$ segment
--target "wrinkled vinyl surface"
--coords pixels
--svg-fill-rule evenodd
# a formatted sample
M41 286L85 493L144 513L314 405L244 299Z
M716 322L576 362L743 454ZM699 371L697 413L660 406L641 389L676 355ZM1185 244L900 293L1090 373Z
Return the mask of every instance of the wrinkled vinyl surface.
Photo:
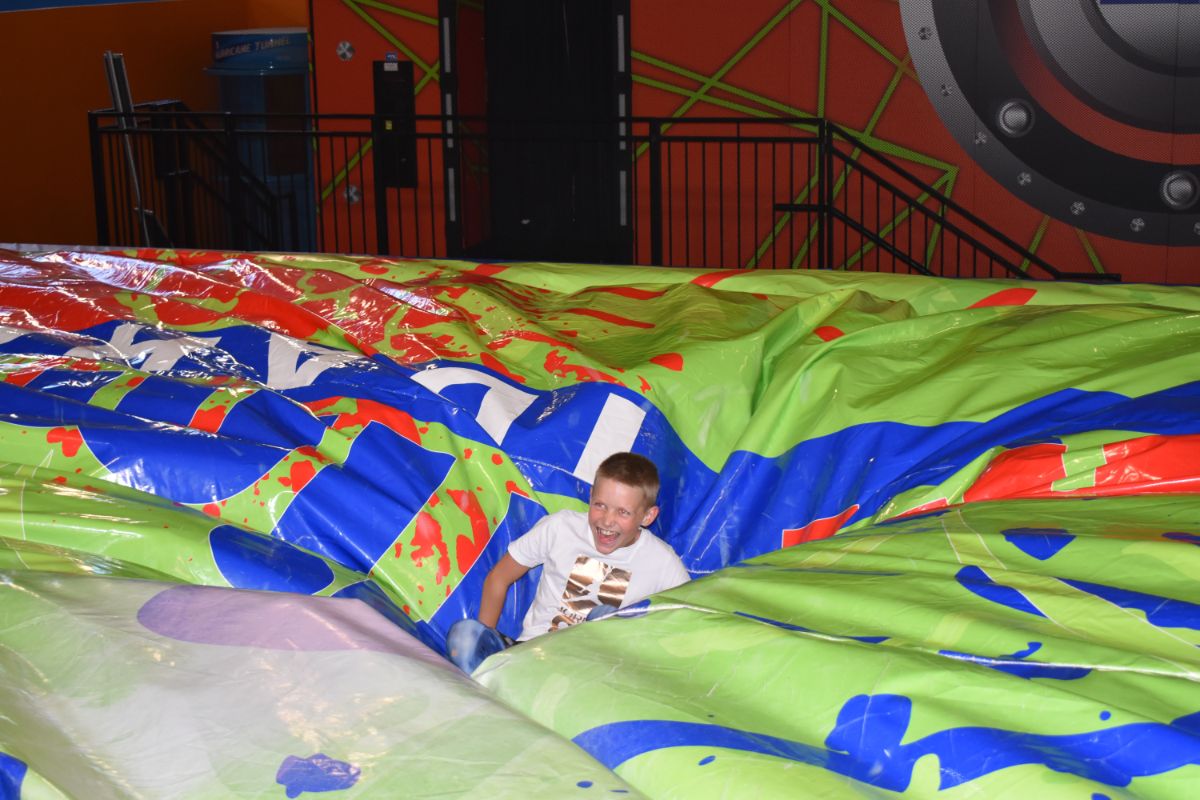
M167 252L0 254L0 797L596 796L705 797L1193 797L1200 773L1200 289L940 280L850 273L766 273ZM551 510L583 507L596 463L621 448L648 454L663 470L659 532L699 579L618 616L540 638L488 660L470 681L436 657L450 623L475 613L482 578L513 538ZM499 628L515 635L534 576L514 586Z
M605 792L630 788L576 747L493 700L448 663L363 604L349 600L89 576L4 571L0 573L0 645L18 655L7 657L0 696L6 719L0 721L0 740L32 770L19 797L121 798L128 797L298 797L307 792L337 792L336 796L454 797L481 796L564 797L579 791L583 781ZM12 764L9 779L19 781Z
M904 791L921 798L1024 797L1033 798L1190 797L1195 794L1200 753L1200 687L1196 686L1200 604L1170 598L1196 598L1200 537L1166 531L1200 528L1200 503L1190 500L1166 513L1157 499L1031 500L973 504L931 516L889 523L758 557L657 597L648 609L570 630L494 656L476 674L505 701L576 742L651 797L880 797Z

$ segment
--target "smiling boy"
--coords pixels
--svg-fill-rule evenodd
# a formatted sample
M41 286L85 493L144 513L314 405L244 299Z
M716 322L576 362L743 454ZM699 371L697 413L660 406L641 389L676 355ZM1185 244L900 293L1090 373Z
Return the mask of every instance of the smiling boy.
M519 642L584 621L601 605L620 608L686 582L690 577L672 548L645 528L657 518L658 471L652 461L632 453L617 453L604 460L597 470L587 513L565 510L548 515L512 544L484 581L478 619L457 622L447 637L451 659L469 673L488 655L504 647L502 638L494 629L503 608L508 588L537 564L543 568L534 599L524 618Z

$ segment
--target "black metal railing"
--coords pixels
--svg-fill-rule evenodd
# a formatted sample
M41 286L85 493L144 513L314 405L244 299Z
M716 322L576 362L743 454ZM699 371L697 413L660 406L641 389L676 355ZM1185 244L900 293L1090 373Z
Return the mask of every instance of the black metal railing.
M826 225L825 258L843 268L882 271L905 271L955 277L1026 277L1108 282L1121 280L1118 274L1060 270L913 174L832 123L823 125L823 152L828 162L824 169L824 207L841 225Z
M89 114L98 230L101 244L380 254L416 257L516 258L567 261L596 261L715 268L817 268L897 272L963 277L1020 277L1117 281L1117 275L1060 271L852 133L822 119L630 119L592 123L545 120L504 121L432 116L397 120L367 115L242 115L189 112L173 102L137 106L132 119L103 111Z

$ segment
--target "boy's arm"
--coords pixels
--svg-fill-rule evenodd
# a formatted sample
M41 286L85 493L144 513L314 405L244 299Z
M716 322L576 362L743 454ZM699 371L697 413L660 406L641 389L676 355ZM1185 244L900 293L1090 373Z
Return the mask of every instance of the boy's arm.
M478 617L479 621L488 627L495 628L504 605L508 588L516 581L528 572L530 568L519 563L506 552L501 559L486 576L483 586Z

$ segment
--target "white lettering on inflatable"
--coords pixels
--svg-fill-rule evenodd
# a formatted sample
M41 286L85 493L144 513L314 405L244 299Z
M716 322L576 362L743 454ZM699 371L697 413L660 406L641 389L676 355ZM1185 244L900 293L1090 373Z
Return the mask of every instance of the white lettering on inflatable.
M576 477L589 483L593 482L597 466L612 453L630 451L641 429L646 414L644 410L632 402L616 394L611 394L607 399L585 445L583 452L573 471Z
M0 344L4 344L25 335L32 333L30 330L8 326L0 325Z
M355 353L336 350L305 342L272 332L269 343L266 387L276 390L289 389L310 385L323 372L332 367L366 358ZM297 367L300 356L306 354L310 357Z
M439 367L420 371L413 376L414 380L439 395L443 389L454 385L471 384L486 386L487 390L475 416L479 424L497 445L501 444L513 421L533 403L538 395L515 388L487 373L460 367Z
M145 328L135 324L122 324L115 329L110 341L72 348L64 354L69 357L97 360L119 361L146 372L164 372L172 369L177 361L193 352L211 349L219 343L220 338L204 338L185 335L168 338L152 338L134 343L134 336Z

